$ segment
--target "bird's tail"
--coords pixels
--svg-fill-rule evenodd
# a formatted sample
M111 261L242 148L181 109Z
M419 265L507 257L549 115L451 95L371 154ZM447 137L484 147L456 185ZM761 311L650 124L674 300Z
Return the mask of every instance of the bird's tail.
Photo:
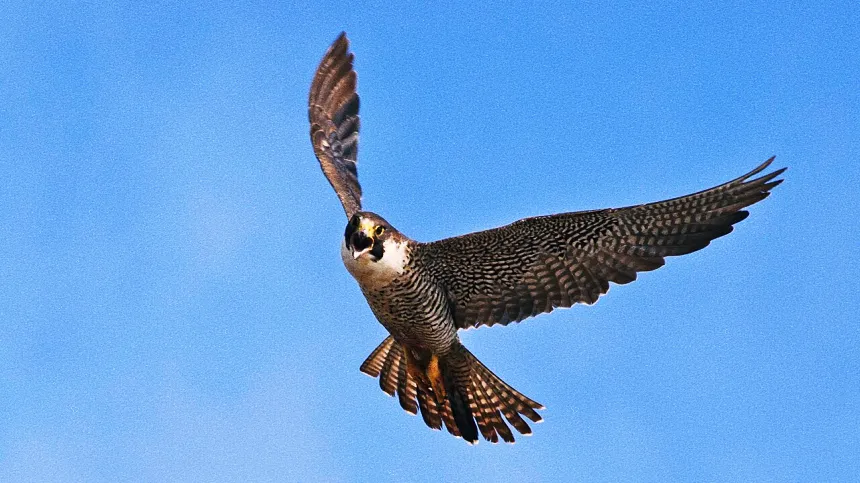
M450 352L442 356L406 349L389 335L371 354L361 366L361 371L373 377L379 377L380 386L383 391L392 396L396 393L404 410L416 415L419 409L425 423L432 428L441 430L443 422L450 433L472 443L478 442L478 430L486 440L496 443L500 440L513 443L515 439L508 423L525 436L532 432L522 416L539 423L542 419L536 410L544 409L542 405L523 395L499 378L458 342Z

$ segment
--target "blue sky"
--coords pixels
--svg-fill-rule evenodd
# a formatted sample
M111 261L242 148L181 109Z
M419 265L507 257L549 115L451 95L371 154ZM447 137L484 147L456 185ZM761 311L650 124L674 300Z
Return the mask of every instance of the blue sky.
M830 481L860 479L860 299L857 295L860 132L860 10L855 2L828 2L826 7L770 2L669 2L654 6L542 3L527 7L450 5L430 8L319 2L271 4L74 2L45 5L13 0L0 5L0 324L0 481L224 480L555 481L563 478L611 481ZM428 241L504 224L526 216L627 205L682 195L732 179L776 154L775 167L789 166L785 182L728 236L610 293L594 306L559 311L515 326L486 328L461 334L467 346L505 381L547 406L544 423L514 445L466 445L406 414L357 368L385 335L338 257L345 218L311 151L306 114L307 92L315 66L341 29L351 37L362 99L362 135L359 166L366 204L414 239Z

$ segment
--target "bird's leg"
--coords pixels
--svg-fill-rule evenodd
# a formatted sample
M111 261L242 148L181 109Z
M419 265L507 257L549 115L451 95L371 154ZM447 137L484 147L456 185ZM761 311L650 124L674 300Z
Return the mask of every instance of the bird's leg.
M437 400L441 402L447 397L444 385L443 377L439 365L439 357L435 354L433 354L429 362L427 369L427 376L429 379L432 386L433 390L437 397Z
M434 393L440 402L446 397L446 393L441 371L439 365L439 357L434 354L429 354L429 360L422 354L418 354L407 348L404 352L406 357L407 367L407 372L424 391Z
M415 380L417 385L426 391L431 389L430 383L424 370L419 364L419 362L411 349L407 347L404 351L407 365L406 367L408 375L414 380Z

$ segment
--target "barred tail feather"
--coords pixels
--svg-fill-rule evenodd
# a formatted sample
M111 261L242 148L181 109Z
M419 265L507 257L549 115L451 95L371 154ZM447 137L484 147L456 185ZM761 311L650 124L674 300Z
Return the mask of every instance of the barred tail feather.
M442 418L434 395L422 388L418 388L417 393L418 404L420 408L422 418L427 426L433 429L441 430L442 426Z
M474 444L478 442L478 429L476 425L475 417L478 413L475 409L472 393L471 362L462 351L454 350L449 354L438 357L438 365L444 389L436 391L444 394L437 394L437 398L444 400L446 412L446 425L451 433L457 435L452 429L456 428L460 436L469 443ZM433 373L428 373L429 379L433 381Z
M535 410L543 410L545 406L527 397L506 383L490 370L463 346L461 349L469 360L472 371L472 380L474 389L471 394L476 401L473 406L473 412L484 406L486 432L485 439L496 443L498 435L505 442L513 443L515 439L507 425L498 414L501 413L510 425L523 435L530 435L533 431L520 415L524 416L534 422L541 422L542 418Z
M389 355L390 350L395 344L393 337L389 336L372 352L362 364L360 368L360 371L374 378L379 376L385 362Z
M361 367L361 371L373 377L379 377L380 388L392 397L396 393L401 407L411 414L421 413L422 418L428 427L439 430L444 426L452 435L462 438L471 443L477 442L478 432L485 440L496 443L500 440L511 443L516 440L509 425L524 435L530 435L532 431L524 418L537 422L543 421L537 410L545 409L542 405L525 396L500 379L463 346L459 344L449 353L438 358L438 374L410 358L403 346L389 336L374 350ZM437 385L433 384L433 378L439 378Z
M379 377L380 387L388 396L394 396L396 390L400 404L403 409L411 414L417 414L420 404L422 413L428 425L437 429L441 429L438 412L434 415L429 407L425 411L420 395L418 395L416 382L408 373L402 345L397 342L389 335L368 357L360 367L360 371L372 377ZM416 396L418 396L418 404L416 404Z

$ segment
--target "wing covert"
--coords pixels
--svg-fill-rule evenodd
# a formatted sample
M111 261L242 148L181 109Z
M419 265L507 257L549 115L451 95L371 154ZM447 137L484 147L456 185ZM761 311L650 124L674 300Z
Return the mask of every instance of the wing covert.
M317 69L310 89L308 110L311 140L322 170L340 199L348 218L361 209L361 189L357 174L357 155L360 123L359 116L359 97L356 91L357 77L353 67L353 54L348 52L349 44L346 34L342 32L326 53Z
M682 255L702 249L714 239L732 232L734 224L746 218L749 213L742 209L763 199L783 180L774 180L785 168L751 179L770 165L773 157L752 171L732 181L701 192L664 201L622 208L560 214L523 219L503 227L419 245L417 251L427 269L446 286L459 329L514 322L559 308L581 303L592 304L609 289L609 283L626 284L636 279L637 272L654 270L664 264L664 257Z

